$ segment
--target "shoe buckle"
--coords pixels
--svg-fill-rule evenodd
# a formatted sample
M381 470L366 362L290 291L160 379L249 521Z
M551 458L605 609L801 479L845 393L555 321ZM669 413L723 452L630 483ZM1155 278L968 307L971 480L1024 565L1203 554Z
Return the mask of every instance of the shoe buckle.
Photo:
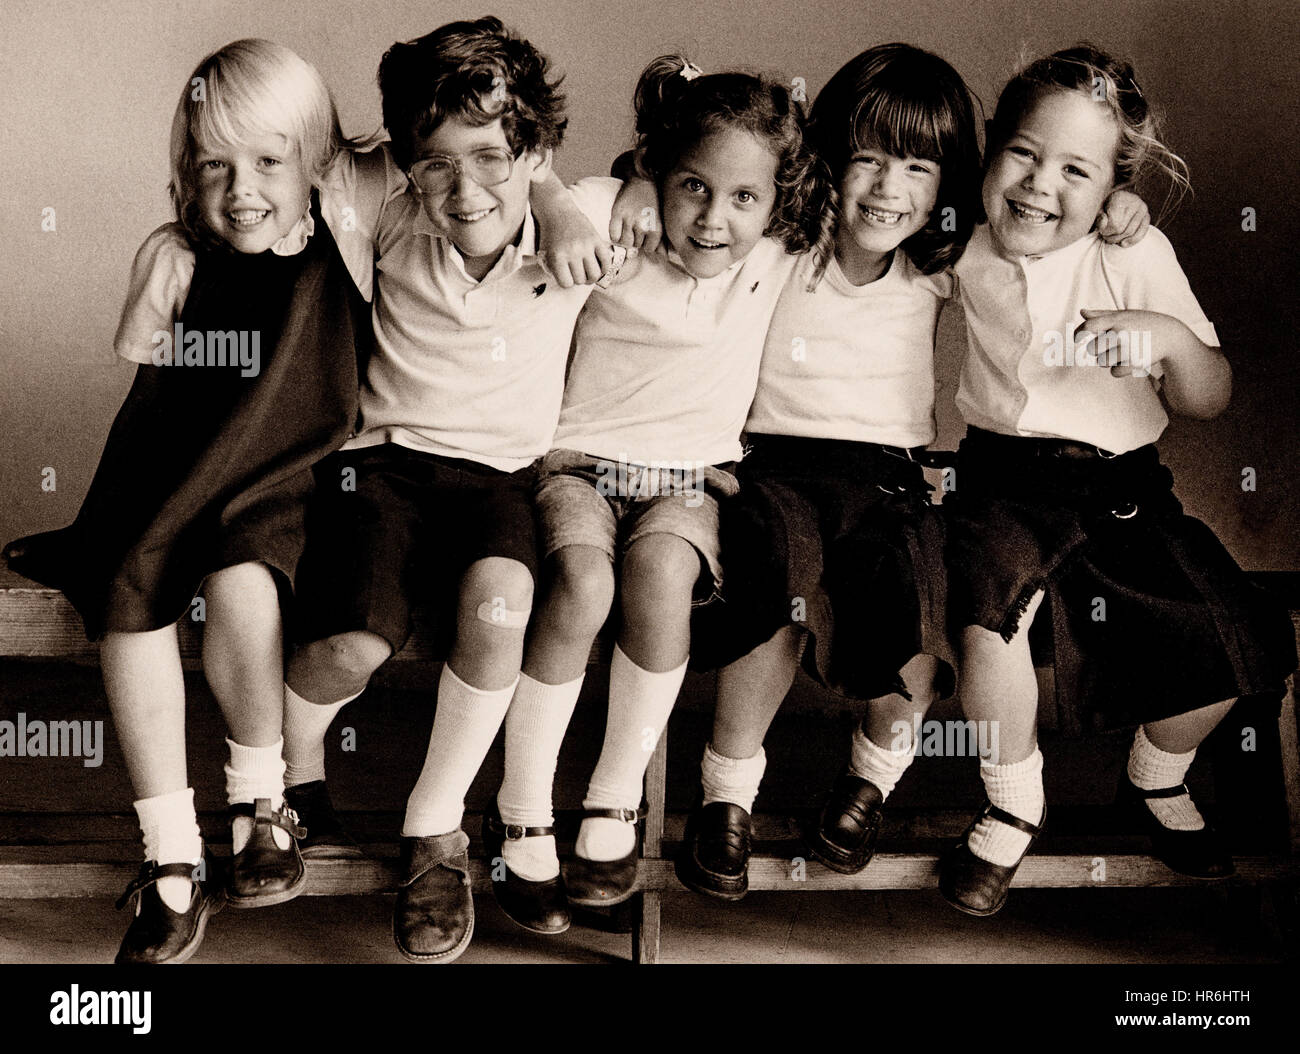
M618 810L620 814L619 818L622 822L631 823L636 823L639 818L639 810L630 808L622 808Z
M526 835L526 829L524 825L520 824L504 824L504 836L506 840L514 841L523 839Z

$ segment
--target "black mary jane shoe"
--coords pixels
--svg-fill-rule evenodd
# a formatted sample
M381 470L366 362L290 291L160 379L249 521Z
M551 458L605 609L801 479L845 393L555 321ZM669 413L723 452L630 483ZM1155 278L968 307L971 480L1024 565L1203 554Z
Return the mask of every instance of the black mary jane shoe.
M304 859L360 858L365 854L343 827L333 807L326 782L322 779L306 783L285 788L284 795L286 803L297 816L300 826L306 829L306 837L299 840L299 850Z
M274 905L294 899L304 890L306 882L306 870L296 839L306 837L307 831L297 823L297 816L287 804L281 811L272 811L270 799L261 798L252 803L237 803L229 806L228 812L232 819L239 816L252 817L254 822L253 830L244 848L233 856L226 900L232 908L245 909ZM282 850L274 840L272 827L278 827L290 834L290 846Z
M752 831L750 813L736 804L727 802L714 802L694 808L688 820L683 843L675 862L675 871L680 881L690 889L713 898L726 901L738 901L748 893L748 863L751 851Z
M572 924L563 876L541 881L526 880L515 873L505 861L502 853L504 841L516 841L530 837L554 836L554 827L531 827L503 823L495 801L484 815L482 836L491 872L493 894L506 915L523 928L540 934L556 934L565 932Z
M585 907L606 907L622 903L634 895L637 885L640 844L639 836L635 841L632 849L625 857L608 861L589 860L575 854L564 869L569 903ZM642 818L638 809L624 808L620 809L584 809L583 818L610 818L634 825Z
M185 862L161 864L150 861L143 865L139 874L129 885L115 905L119 910L132 903L135 915L122 941L115 960L116 964L177 964L185 962L196 953L203 939L208 919L222 908L221 894L209 892L207 883L194 879L195 865ZM192 882L190 902L185 912L174 912L159 896L155 883L163 877L185 877Z
M1153 790L1144 790L1134 785L1126 773L1121 776L1118 801L1132 813L1151 840L1153 855L1174 872L1190 877L1211 880L1227 878L1236 872L1231 855L1221 836L1207 820L1200 830L1176 830L1165 827L1146 805L1146 800L1177 797L1190 792L1184 784Z
M474 929L474 912L468 854L469 838L459 829L442 835L400 838L402 881L394 904L393 935L398 951L409 961L421 963L450 963L469 947Z
M967 828L959 841L944 854L939 863L939 892L952 906L967 914L982 917L995 915L1005 904L1011 882L1024 857L1045 828L1046 810L1037 827L988 802ZM969 848L968 837L985 817L1013 827L1029 835L1031 840L1014 865L998 865L975 856Z
M865 868L873 855L881 824L883 797L878 786L846 770L836 781L816 822L807 832L807 842L812 855L830 869L843 874L856 874Z

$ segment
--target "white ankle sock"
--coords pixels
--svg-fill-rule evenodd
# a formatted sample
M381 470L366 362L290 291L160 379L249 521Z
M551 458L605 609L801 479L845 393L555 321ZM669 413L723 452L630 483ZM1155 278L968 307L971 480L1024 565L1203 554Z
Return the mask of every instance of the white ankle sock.
M261 798L270 799L272 811L280 809L283 803L284 778L283 741L264 747L248 747L227 739L231 759L225 767L228 804L252 803ZM238 853L244 848L254 829L254 819L250 817L235 817L232 821L232 853ZM278 827L271 827L276 846L286 850L290 845L290 834Z
M552 790L558 754L586 675L565 683L551 686L522 673L505 718L505 771L496 802L504 823L546 827L553 824ZM503 842L502 857L511 870L527 881L546 881L559 875L559 864L554 837L532 837Z
M908 746L896 751L880 746L870 739L860 725L853 732L851 751L850 769L855 775L874 784L880 791L883 799L888 797L914 758L914 743L909 741Z
M652 673L637 666L616 645L611 664L608 714L602 749L583 803L585 808L639 808L642 799L644 773L678 695L686 670L686 663L671 671ZM575 847L576 854L588 860L615 860L627 855L635 845L635 826L619 820L600 817L583 819Z
M701 783L704 805L720 802L732 803L751 813L766 766L766 756L762 746L751 758L739 759L730 758L716 752L711 743L705 745L701 763Z
M463 817L464 798L493 742L512 699L518 680L504 688L495 690L478 689L462 681L447 664L443 669L438 688L436 712L423 768L408 801L401 833L403 837L422 837L448 833L459 829Z
M202 858L202 841L194 807L192 787L134 801L143 837L145 859L161 864L182 862L197 866ZM191 881L185 877L169 876L157 880L158 895L168 907L179 913L187 910L191 897Z
M981 759L980 772L990 802L1007 812L1036 826L1042 821L1045 799L1042 780L1043 757L1037 748L1028 758L1014 764L990 765ZM1025 851L1031 837L1020 830L995 820L985 818L968 837L968 846L974 855L991 863L1007 866L1015 864Z
M1147 737L1143 727L1139 726L1130 752L1127 769L1129 778L1137 788L1145 790L1164 789L1182 784L1196 751L1180 754L1169 753L1155 746ZM1202 830L1206 822L1189 795L1185 793L1176 797L1146 800L1146 806L1164 827L1174 830Z
M334 717L343 706L357 698L362 693L357 693L334 703L316 704L301 697L286 684L284 688L284 709L283 730L285 769L284 779L286 786L294 786L326 778L324 737Z

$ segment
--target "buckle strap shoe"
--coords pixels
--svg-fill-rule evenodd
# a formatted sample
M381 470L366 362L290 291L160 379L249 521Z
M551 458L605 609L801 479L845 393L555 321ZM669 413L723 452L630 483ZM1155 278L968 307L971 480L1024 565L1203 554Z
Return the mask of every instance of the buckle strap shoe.
M495 898L502 909L515 923L530 931L545 934L563 933L570 927L571 919L564 880L560 874L550 880L534 881L522 878L509 867L502 854L504 841L516 841L531 837L554 837L554 828L549 826L535 827L504 823L500 816L495 800L483 817L483 840L492 874L492 887Z
M336 813L325 780L317 780L284 788L285 800L299 819L300 825L306 829L306 837L299 840L300 853L304 859L360 858L365 854L344 828Z
M1033 825L986 801L983 808L970 824L959 841L944 854L939 863L939 889L945 900L964 913L981 917L995 915L1005 904L1010 884L1024 857L1045 828L1046 809L1038 825ZM968 844L968 837L985 817L1018 829L1029 835L1031 840L1018 860L1012 865L999 865L983 860L972 853Z
M1233 861L1221 835L1207 820L1200 830L1178 830L1165 827L1146 805L1146 800L1178 797L1189 793L1185 784L1153 790L1138 788L1125 773L1121 777L1118 797L1121 804L1137 815L1143 830L1150 838L1154 855L1171 870L1186 876L1210 880L1226 878L1235 873Z
M401 882L394 907L393 934L398 951L410 962L445 963L456 960L468 947L473 935L474 915L468 854L469 838L460 828L442 835L401 838Z
M232 819L241 816L254 818L254 826L247 843L233 858L227 896L229 906L239 909L255 908L283 903L293 899L304 890L307 872L296 840L306 836L307 831L299 825L297 815L287 805L280 810L272 810L270 798L259 798L253 803L234 803L227 809ZM273 826L290 834L290 845L282 850L275 841L272 831Z
M883 795L876 785L846 770L836 781L814 827L807 833L810 852L827 867L842 874L856 874L865 868L874 852L882 820Z
M752 824L750 812L733 803L721 801L695 807L688 820L683 844L675 862L675 871L680 881L689 888L710 897L726 901L738 901L748 893L748 862L751 854Z
M631 851L622 858L609 861L589 860L575 854L565 867L565 878L569 903L585 907L607 907L627 901L636 891L640 845L639 832ZM609 818L636 825L643 815L639 809L620 808L616 809L583 809L583 818Z
M131 903L136 911L115 958L117 964L177 964L185 962L196 953L203 939L208 919L222 908L221 894L208 891L207 884L193 878L197 866L184 862L161 864L148 860L115 904L119 911ZM156 883L162 877L185 877L192 882L190 902L184 912L174 912L159 896Z

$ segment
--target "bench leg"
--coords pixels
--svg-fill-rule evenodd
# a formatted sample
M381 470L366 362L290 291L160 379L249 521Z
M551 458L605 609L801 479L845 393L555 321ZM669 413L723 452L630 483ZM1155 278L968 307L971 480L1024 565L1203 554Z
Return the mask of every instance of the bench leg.
M659 962L661 909L661 894L656 891L640 893L638 910L633 929L633 960L638 964L655 964Z

